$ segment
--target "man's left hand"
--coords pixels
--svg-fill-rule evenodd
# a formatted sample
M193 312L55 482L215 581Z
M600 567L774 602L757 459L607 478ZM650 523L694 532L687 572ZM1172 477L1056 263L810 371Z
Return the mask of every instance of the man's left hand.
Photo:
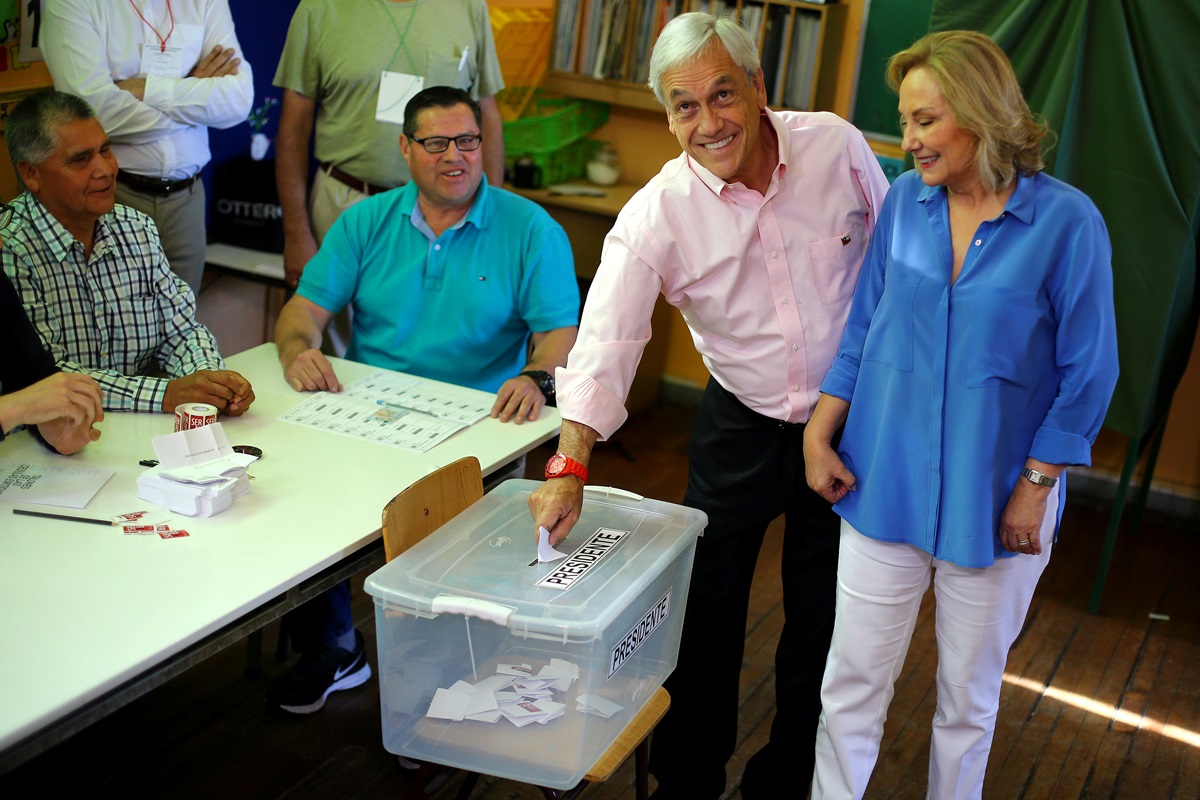
M190 375L168 381L162 405L163 412L172 413L179 404L189 402L207 403L214 406L222 413L229 416L239 416L247 410L254 401L255 396L249 381L239 374L230 370L202 370Z
M192 78L206 78L221 77L238 74L238 70L241 60L235 57L235 52L233 48L223 48L218 44L206 55L201 58L187 75Z
M501 386L490 414L491 418L499 418L501 422L507 422L511 419L518 425L527 420L532 421L536 420L545 404L545 398L537 384L531 377L520 375L508 380Z

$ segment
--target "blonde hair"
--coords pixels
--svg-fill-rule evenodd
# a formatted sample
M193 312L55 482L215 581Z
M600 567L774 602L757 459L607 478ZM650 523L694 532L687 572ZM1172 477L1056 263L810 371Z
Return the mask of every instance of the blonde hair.
M1001 48L987 36L973 31L947 31L928 34L890 59L886 71L888 87L897 92L906 75L918 68L928 69L936 79L958 125L976 136L977 142L974 163L984 186L995 192L1009 185L1019 173L1029 176L1045 168L1040 144L1048 132L1046 122L1035 119L1026 102L1009 60Z

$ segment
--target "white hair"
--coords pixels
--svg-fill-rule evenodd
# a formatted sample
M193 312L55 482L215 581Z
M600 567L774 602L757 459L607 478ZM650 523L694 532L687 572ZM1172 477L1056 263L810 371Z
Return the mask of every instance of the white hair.
M717 17L707 13L693 12L674 17L663 29L654 46L651 58L648 84L661 104L666 105L661 84L663 74L692 60L704 52L715 39L721 43L735 64L744 71L752 83L760 66L759 54L754 40L731 16Z

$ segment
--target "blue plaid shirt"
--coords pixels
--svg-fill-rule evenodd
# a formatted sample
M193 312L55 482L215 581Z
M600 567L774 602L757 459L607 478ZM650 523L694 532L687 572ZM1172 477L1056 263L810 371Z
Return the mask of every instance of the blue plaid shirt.
M15 285L27 315L61 370L90 374L104 390L104 409L159 412L169 379L146 376L154 368L174 379L202 370L224 368L215 338L195 317L196 302L186 283L171 272L151 218L120 204L96 223L94 247L90 258L85 257L84 248L32 195L25 193L12 202L16 213L1 233L0 263Z

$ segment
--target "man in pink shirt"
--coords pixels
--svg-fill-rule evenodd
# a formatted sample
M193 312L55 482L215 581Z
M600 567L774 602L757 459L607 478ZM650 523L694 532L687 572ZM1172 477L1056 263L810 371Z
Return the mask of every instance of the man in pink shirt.
M650 331L651 311L659 293L682 312L711 376L692 433L686 505L705 511L710 522L698 546L677 669L667 682L673 706L654 734L650 769L659 782L654 800L716 800L725 790L725 765L736 745L739 679L749 594L755 564L767 525L782 513L787 517L782 570L786 622L776 653L776 715L769 742L747 765L741 788L744 800L805 796L801 781L812 774L820 685L833 624L839 525L829 505L805 485L802 434L840 340L870 234L888 186L862 134L834 114L769 111L755 42L732 21L692 12L666 25L653 51L649 80L684 151L629 201L608 236L568 364L557 372L558 401L563 420L560 449L547 466L547 481L530 499L531 514L557 544L579 518L590 453L596 441L611 436L627 418L623 403Z

